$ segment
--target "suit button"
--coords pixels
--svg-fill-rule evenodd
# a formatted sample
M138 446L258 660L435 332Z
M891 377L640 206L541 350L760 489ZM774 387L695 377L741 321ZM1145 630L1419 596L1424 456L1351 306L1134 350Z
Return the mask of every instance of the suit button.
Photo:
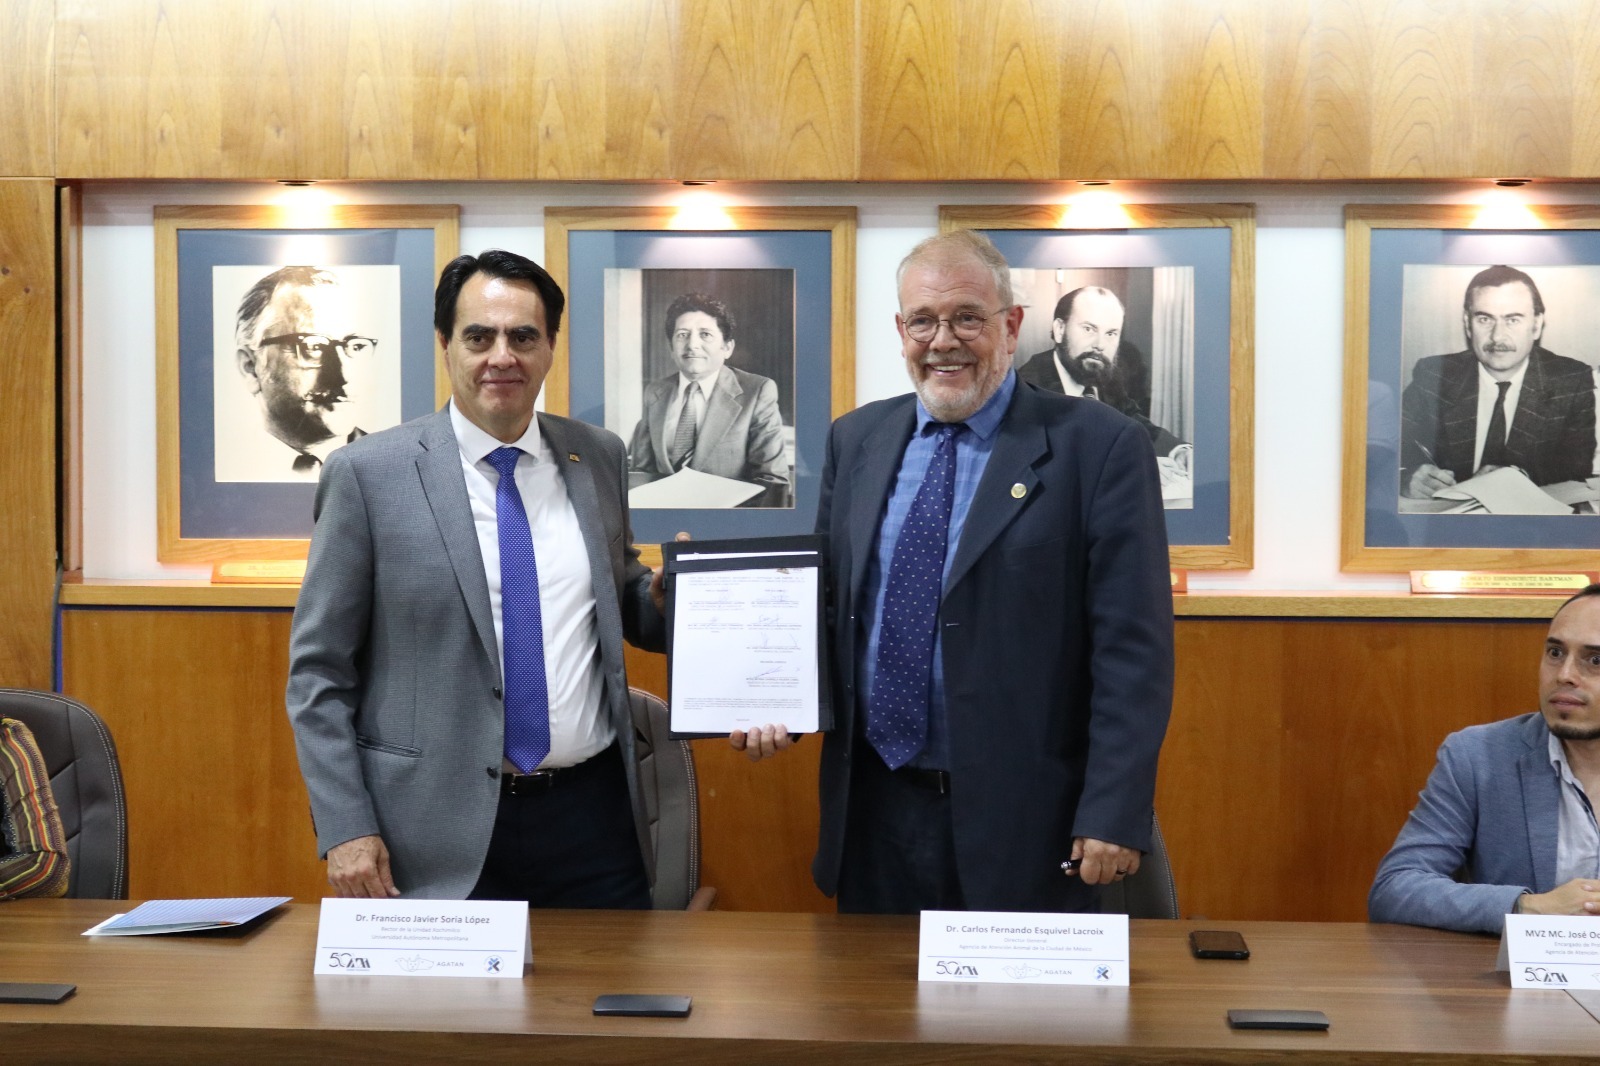
M500 699L502 696L502 691L501 687L497 686L492 689L492 694L496 699Z
M486 767L486 775L491 779L498 779L499 775L499 772L497 768L493 766Z

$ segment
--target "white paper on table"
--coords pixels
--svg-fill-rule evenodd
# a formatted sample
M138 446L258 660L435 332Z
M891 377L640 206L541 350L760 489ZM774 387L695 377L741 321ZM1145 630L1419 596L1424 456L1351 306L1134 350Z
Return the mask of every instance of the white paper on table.
M764 491L761 486L685 468L666 477L629 489L629 508L711 509L735 507Z
M673 731L721 735L770 724L782 724L791 732L816 732L819 726L818 586L820 567L807 566L679 572L674 577L670 714Z
M1511 914L1506 916L1503 944L1508 964L1512 988L1562 989L1600 989L1600 923L1591 916L1544 916Z
M1125 986L1129 984L1129 928L1127 915L959 911L922 911L919 945L918 981L936 981Z
M1537 486L1518 468L1506 466L1471 478L1454 486L1436 491L1433 495L1434 499L1478 500L1489 513L1513 514L1572 515L1571 507L1555 499Z
M531 959L527 903L520 901L381 899L327 899L322 899L313 974L328 975L523 978L523 963Z

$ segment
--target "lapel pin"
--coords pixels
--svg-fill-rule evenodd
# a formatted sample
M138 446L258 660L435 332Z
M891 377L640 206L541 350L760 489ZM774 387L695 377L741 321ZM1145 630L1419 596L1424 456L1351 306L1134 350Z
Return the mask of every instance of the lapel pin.
M568 457L570 461L577 462L581 461L580 456L576 453L569 453Z
M1011 496L1015 499L1022 499L1026 494L1026 487L1021 483L1014 483L1010 490Z

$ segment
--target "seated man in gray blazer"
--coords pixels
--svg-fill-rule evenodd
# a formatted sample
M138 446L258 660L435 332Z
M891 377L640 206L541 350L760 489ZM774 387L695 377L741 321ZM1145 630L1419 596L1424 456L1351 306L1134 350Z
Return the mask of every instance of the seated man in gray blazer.
M622 641L658 650L665 641L658 591L631 541L624 450L615 434L533 409L551 364L565 296L547 272L522 256L491 250L449 263L437 288L434 321L452 386L450 404L433 414L363 438L329 455L317 489L315 531L291 632L287 705L328 879L340 897L526 900L537 907L649 907L650 832L638 784Z
M738 480L781 486L788 483L777 387L772 379L725 365L736 344L734 318L722 301L702 293L687 293L669 305L664 326L678 372L649 384L643 393L643 415L631 438L630 469L661 478L685 468Z
M1600 798L1600 584L1592 584L1566 602L1552 620L1540 666L1541 711L1465 729L1446 738L1420 800L1380 865L1369 898L1370 920L1429 926L1461 931L1501 933L1506 914L1600 915L1600 841L1592 801Z

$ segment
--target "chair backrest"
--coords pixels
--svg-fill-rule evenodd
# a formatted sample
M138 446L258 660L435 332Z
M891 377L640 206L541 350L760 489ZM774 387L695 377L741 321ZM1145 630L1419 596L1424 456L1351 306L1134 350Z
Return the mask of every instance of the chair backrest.
M1175 919L1180 916L1171 865L1158 819L1152 811L1151 850L1142 857L1138 871L1134 875L1102 887L1102 913L1124 913L1133 918L1156 918Z
M659 697L631 687L630 702L636 734L636 758L649 821L656 868L653 902L655 909L680 910L688 908L700 889L700 836L697 781L691 748L687 742L671 739L668 707Z
M67 896L76 898L126 899L128 847L125 798L116 747L103 720L83 704L58 694L22 689L0 689L0 715L22 721L33 735L42 754L66 835L71 868Z

